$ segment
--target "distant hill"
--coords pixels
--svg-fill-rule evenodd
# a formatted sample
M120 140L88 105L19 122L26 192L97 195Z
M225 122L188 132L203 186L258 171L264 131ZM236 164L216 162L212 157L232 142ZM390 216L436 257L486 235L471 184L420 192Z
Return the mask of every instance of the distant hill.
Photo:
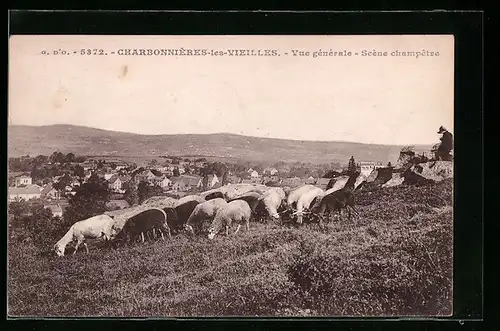
M252 161L261 161L274 162L278 161L293 162L297 161L314 163L347 162L352 154L357 161L380 161L386 163L390 161L394 163L397 159L402 146L365 144L346 142L335 142L305 141L252 137L226 133L214 134L145 135L104 130L72 125L28 126L10 125L8 129L8 149L9 157L28 155L34 156L39 154L50 155L56 150L65 153L72 152L78 155L95 155L141 157L168 155L202 155ZM429 150L431 146L415 146L416 151Z

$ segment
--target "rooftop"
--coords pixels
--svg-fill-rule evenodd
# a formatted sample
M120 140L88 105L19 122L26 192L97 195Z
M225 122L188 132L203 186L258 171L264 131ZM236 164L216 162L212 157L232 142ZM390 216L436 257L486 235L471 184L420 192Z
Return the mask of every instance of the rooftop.
M25 187L9 187L9 194L39 194L41 193L39 188L34 186L27 186Z

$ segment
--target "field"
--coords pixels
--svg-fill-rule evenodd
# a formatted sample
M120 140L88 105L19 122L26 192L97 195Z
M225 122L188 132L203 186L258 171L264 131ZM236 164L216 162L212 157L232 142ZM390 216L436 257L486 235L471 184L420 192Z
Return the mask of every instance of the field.
M305 224L299 227L274 224L252 224L249 233L243 229L235 236L218 235L212 243L204 237L174 236L171 242L158 241L107 250L99 243L89 244L90 254L86 256L84 248L74 255L57 258L48 253L58 237L48 235L46 248L9 242L8 289L8 316L284 316L335 316L451 315L452 311L452 180L446 180L434 185L422 187L401 186L361 192L356 196L360 217L352 220L333 220L322 229L316 224Z

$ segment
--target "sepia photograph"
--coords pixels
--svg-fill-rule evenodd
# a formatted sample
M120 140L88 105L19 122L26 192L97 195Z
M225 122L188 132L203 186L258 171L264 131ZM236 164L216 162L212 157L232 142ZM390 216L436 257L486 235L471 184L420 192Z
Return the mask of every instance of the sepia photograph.
M187 317L445 317L453 315L454 36L450 35L14 35L9 38L8 93L8 153L7 315L11 318L76 317L166 318Z

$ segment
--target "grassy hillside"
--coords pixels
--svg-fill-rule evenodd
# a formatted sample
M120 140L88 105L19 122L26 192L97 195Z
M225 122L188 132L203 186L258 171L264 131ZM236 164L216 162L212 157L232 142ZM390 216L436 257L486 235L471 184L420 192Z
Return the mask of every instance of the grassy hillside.
M110 131L78 126L65 125L41 126L40 127L24 126L8 126L8 146L9 156L34 155L42 154L49 155L58 150L64 153L72 152L78 155L114 155L140 157L147 156L195 154L256 161L298 161L316 163L347 162L352 154L358 161L369 161L396 162L401 146L374 145L344 142L318 142L249 137L230 134L142 135ZM418 150L428 150L431 146L416 146Z
M245 315L249 316L402 315L449 315L452 311L452 180L446 180L435 185L424 187L399 186L358 193L357 200L360 216L352 221L342 220L332 221L321 230L316 224L305 224L299 227L270 224L252 224L249 233L243 229L235 236L217 236L213 242L203 237L174 236L171 242L149 242L111 250L89 244L91 252L88 256L83 252L60 258L47 254L59 237L52 234L44 234L47 245L40 247L9 241L8 290L8 314L39 316L184 316Z

